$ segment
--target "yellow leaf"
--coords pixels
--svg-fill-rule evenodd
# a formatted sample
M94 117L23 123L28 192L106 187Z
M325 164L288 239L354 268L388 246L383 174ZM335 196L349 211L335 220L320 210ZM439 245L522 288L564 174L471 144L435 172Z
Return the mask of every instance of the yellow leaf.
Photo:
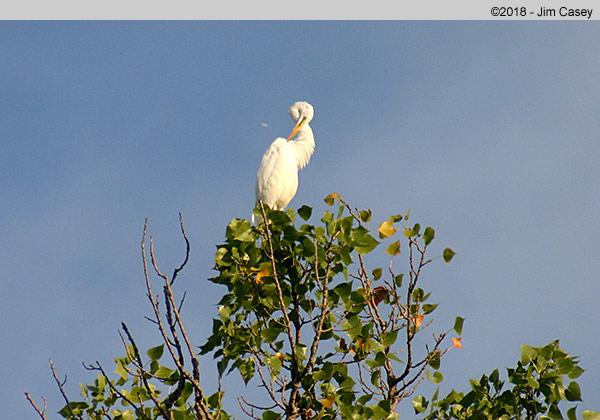
M331 395L326 398L324 398L321 400L321 404L322 404L324 408L330 408L332 407L334 402L335 402L335 396Z
M461 342L461 340L463 339L454 337L452 338L451 339L453 347L460 349L464 348Z
M422 314L418 314L415 316L414 323L417 328L418 328L421 326L424 319L424 315Z
M397 231L393 224L390 220L387 220L380 224L380 225L378 229L379 235L381 239L391 236Z
M262 284L262 279L265 277L271 276L271 269L269 268L263 268L258 272L256 276L255 281L258 284Z
M335 192L333 192L324 198L325 203L329 206L331 206L333 205L335 200L340 198L340 197L339 193Z

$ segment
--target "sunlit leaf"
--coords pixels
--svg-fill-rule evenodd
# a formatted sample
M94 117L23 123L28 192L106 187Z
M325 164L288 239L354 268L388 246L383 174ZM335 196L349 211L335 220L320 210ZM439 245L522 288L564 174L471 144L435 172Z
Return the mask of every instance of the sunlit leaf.
M383 333L380 340L382 345L388 347L395 343L398 334L398 330L395 330L387 333Z
M416 328L420 328L425 318L423 314L418 314L414 316L414 321L413 321Z
M452 339L451 337L452 346L456 348L461 349L463 348L462 341L462 339L461 338L453 337Z
M366 229L360 227L353 230L351 234L352 244L358 253L362 254L366 254L372 251L379 243L377 240L372 237Z
M392 243L386 248L386 253L390 255L395 256L400 255L401 251L401 245L400 241L396 241Z
M435 310L437 308L438 304L424 304L422 308L423 308L424 315L425 314L429 314Z
M380 224L379 229L378 227L379 237L382 239L386 238L391 236L397 231L393 224L390 220L386 220Z
M332 206L334 203L337 198L338 200L340 196L339 195L337 192L333 192L324 198L324 202L329 206Z
M164 344L161 344L161 345L148 349L146 353L150 358L152 360L159 360L163 354L164 350Z
M535 356L537 352L537 349L528 345L521 345L521 363L526 364L530 362Z
M585 410L582 412L583 420L600 420L600 412L598 412L590 410Z
M331 395L327 397L322 399L321 402L322 406L325 408L331 408L333 405L335 401L335 395Z
M428 401L422 396L416 396L412 401L413 407L415 411L416 415L417 414L423 413L426 409L428 405Z
M115 373L119 375L123 380L127 380L128 376L128 374L121 361L117 361L115 371Z
M256 274L255 281L258 284L262 284L263 282L263 278L266 277L270 277L272 273L271 274L271 269L270 267L267 267L263 268Z

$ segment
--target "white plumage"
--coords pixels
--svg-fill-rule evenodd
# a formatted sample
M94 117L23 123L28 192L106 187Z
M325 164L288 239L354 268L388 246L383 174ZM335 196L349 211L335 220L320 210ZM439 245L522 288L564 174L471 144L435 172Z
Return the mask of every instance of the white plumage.
M315 143L313 133L309 123L314 115L314 108L308 102L297 102L289 107L289 113L296 125L288 138L276 138L264 154L256 177L256 202L261 201L272 209L281 210L285 208L296 194L298 186L298 171L307 165L314 151Z

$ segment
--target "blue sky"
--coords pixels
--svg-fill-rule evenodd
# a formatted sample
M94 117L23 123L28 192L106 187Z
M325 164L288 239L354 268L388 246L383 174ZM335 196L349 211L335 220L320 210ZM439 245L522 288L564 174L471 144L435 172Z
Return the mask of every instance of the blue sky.
M255 173L264 150L276 136L286 135L292 126L286 109L295 100L307 100L315 106L314 130L318 147L311 163L301 174L300 189L292 205L308 204L323 209L322 197L337 190L356 206L373 208L376 221L409 208L414 219L436 227L439 249L449 244L459 253L452 265L432 265L427 282L440 306L436 319L440 329L451 326L454 315L465 316L464 350L452 352L444 363L444 389L467 387L467 379L516 361L521 343L540 345L559 337L564 348L582 358L584 407L591 408L600 390L599 296L600 172L600 58L598 25L569 23L467 22L168 22L1 22L0 27L0 144L0 233L2 346L0 397L6 418L30 418L33 414L23 398L23 391L47 395L52 409L62 406L47 368L48 357L69 377L68 389L76 395L79 382L92 380L80 363L100 360L107 368L122 348L117 333L120 320L126 320L143 347L158 344L158 336L142 317L150 311L144 297L138 246L144 217L148 217L164 268L178 263L184 249L177 231L177 212L182 210L193 246L190 265L178 288L188 290L186 315L192 336L199 345L207 335L222 291L210 282L213 252L231 218L249 216L253 201ZM209 389L214 376L210 360L203 360L203 379ZM230 377L231 395L252 393Z

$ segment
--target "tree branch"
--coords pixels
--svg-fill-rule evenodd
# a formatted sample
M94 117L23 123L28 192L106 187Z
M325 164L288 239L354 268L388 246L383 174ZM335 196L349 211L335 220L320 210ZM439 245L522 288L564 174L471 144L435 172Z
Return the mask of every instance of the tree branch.
M47 401L45 397L42 397L42 398L44 402L44 408L42 409L38 406L34 400L28 392L23 393L25 394L27 400L42 420L46 420L47 418L45 412L46 414L47 406Z

